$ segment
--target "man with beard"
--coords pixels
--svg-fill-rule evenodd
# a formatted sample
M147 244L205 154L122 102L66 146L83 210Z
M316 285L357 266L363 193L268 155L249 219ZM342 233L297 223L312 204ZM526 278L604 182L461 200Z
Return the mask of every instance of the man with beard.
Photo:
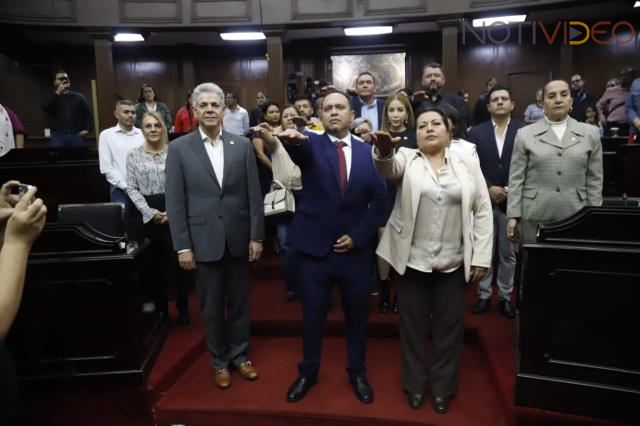
M423 69L421 82L422 90L418 91L413 94L412 102L414 107L414 111L431 107L441 107L445 104L449 104L456 108L459 114L459 126L465 130L465 135L469 120L469 112L464 103L464 99L454 94L443 90L446 82L444 71L441 64L433 62L426 65Z
M301 280L301 293L303 301L303 360L298 366L299 376L290 387L286 397L288 402L296 402L304 398L311 387L316 384L320 366L323 326L332 303L331 283L336 283L340 290L347 331L348 376L356 397L363 403L373 403L373 391L366 378L365 356L366 350L366 324L368 309L370 281L377 228L382 225L386 192L384 181L377 174L373 166L370 146L350 136L349 127L354 115L347 94L334 91L325 97L320 113L326 133L320 134L289 129L277 135L292 159L301 168L303 188L289 232L289 243L297 250ZM273 148L276 139L265 125L260 132L266 143Z
M585 122L586 117L585 110L590 106L595 109L596 102L597 100L591 95L584 91L585 80L578 74L574 74L571 78L570 82L571 86L571 93L573 100L573 107L571 112L570 110L570 116L580 122Z

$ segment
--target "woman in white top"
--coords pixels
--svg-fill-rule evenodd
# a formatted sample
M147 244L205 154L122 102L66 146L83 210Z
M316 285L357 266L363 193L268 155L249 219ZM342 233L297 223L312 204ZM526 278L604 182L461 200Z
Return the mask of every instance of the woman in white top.
M456 394L464 325L465 290L467 282L476 282L482 278L490 265L493 229L491 203L478 158L449 149L450 137L448 116L439 108L430 108L418 114L416 136L418 149L400 148L396 154L394 146L400 140L382 132L374 133L374 164L380 175L396 184L397 192L395 204L376 253L390 263L399 274L398 290L402 363L402 384L408 395L408 403L411 408L422 407L425 383L430 381L434 411L441 414L447 412L449 399ZM429 319L431 319L432 349L428 359L426 350L429 332Z
M179 268L177 256L173 248L168 223L169 219L166 212L165 199L165 167L168 150L168 134L161 115L156 112L146 112L142 118L142 132L145 140L144 144L129 151L127 158L127 194L141 215L146 237L156 243L162 248L162 259L159 263L158 274L158 281L162 282L164 286L155 286L164 293L158 295L162 301L163 310L166 305L167 289L169 283L176 283L176 306L178 310L178 325L185 326L190 323L190 317L188 311L188 290L191 279L189 272Z

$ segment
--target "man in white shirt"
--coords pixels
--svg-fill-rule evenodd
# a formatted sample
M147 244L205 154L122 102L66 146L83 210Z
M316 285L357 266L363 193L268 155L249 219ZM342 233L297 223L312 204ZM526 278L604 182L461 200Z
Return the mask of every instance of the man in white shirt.
M104 174L111 187L110 198L112 202L120 202L124 204L126 209L135 208L131 202L126 192L127 187L126 164L127 155L130 150L144 144L144 139L141 130L134 126L136 115L134 102L128 100L119 100L116 104L114 114L117 120L117 125L101 132L99 136L99 158L100 172Z
M496 85L489 92L487 98L487 106L491 119L473 127L469 133L469 140L476 144L478 157L480 161L481 168L486 181L493 208L494 228L494 240L499 258L496 279L500 301L499 306L501 313L508 318L512 318L516 315L511 303L511 295L513 288L516 259L512 242L507 238L506 223L506 208L508 192L508 182L511 159L516 133L524 124L510 117L515 105L512 99L511 92L507 87ZM493 268L490 268L484 278L479 282L478 299L471 309L474 314L481 314L489 309L492 291Z
M233 134L244 136L248 133L250 127L249 122L249 116L247 110L240 106L238 103L237 95L230 92L226 94L225 103L226 107L223 118L223 126L224 130Z

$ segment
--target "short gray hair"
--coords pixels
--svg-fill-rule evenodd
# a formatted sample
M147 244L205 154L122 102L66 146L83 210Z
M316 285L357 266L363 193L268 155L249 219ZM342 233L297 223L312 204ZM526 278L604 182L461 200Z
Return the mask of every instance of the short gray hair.
M195 87L192 93L191 98L191 102L194 107L196 106L197 100L200 95L204 93L214 93L220 97L221 102L224 102L225 98L224 91L217 85L208 81L207 83L202 83Z

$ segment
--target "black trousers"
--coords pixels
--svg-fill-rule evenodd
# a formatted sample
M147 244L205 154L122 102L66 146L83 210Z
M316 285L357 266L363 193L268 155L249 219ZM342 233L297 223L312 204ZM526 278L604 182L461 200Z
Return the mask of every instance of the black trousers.
M397 291L400 308L399 312L403 387L410 393L424 393L426 383L430 382L433 395L450 397L456 394L458 386L458 373L463 341L464 325L465 289L464 269L461 265L456 271L449 273L432 272L426 273L407 268L405 274L399 278ZM431 331L432 341L431 349L429 355L427 349L429 331Z
M156 244L156 248L159 250L160 256L159 266L156 270L156 283L162 283L157 288L157 297L163 303L163 307L166 307L168 302L168 290L170 286L174 286L176 294L176 306L179 310L188 309L188 293L193 281L193 274L180 268L177 255L173 248L170 232L168 224L156 224L150 221L143 228L146 237Z

